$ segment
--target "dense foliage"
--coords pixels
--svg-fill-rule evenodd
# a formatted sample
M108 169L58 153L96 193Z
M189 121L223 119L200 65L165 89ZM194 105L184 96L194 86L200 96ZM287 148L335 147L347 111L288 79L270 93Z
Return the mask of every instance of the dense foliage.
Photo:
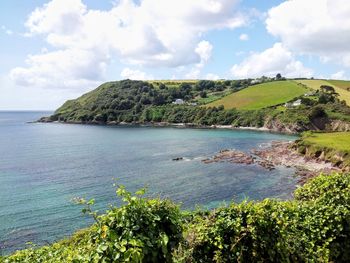
M225 125L259 127L267 126L271 123L277 123L283 131L285 126L293 126L292 131L297 132L316 128L325 129L325 124L332 119L350 121L350 108L338 100L334 92L318 91L312 96L300 96L301 105L297 107L286 107L284 103L257 110L250 110L226 109L221 105L214 107L209 107L200 104L210 102L223 96L230 97L226 95L244 88L252 81L250 80L226 81L218 81L166 82L149 82L126 80L106 83L75 100L68 101L62 106L48 119L43 120L69 122L102 124L135 123L152 123L156 122L175 123L190 123L194 125ZM174 104L175 100L180 100L180 104ZM279 86L277 82L271 86ZM322 122L316 121L322 118Z
M281 201L267 199L260 202L244 202L240 204L232 203L228 206L209 211L199 210L192 212L180 212L179 207L168 200L142 198L143 191L138 191L134 197L123 188L116 191L123 199L125 204L118 208L113 206L105 215L98 215L91 210L92 201L80 201L86 205L84 211L93 215L97 222L92 227L75 235L71 239L37 249L33 248L17 252L10 256L0 259L1 262L159 262L331 262L349 262L350 258L350 174L334 174L330 176L321 175L295 191L295 200Z
M350 235L350 176L334 175L331 177L321 176L295 192L295 201L280 202L273 200L267 200L257 203L250 202L219 209L203 216L197 216L189 228L191 240L184 254L186 258L193 262L307 262L328 262L332 260L339 262L345 262L349 261Z
M75 100L67 101L63 106L58 109L52 117L53 120L87 122L98 122L103 123L112 121L121 122L125 122L140 121L142 115L145 109L156 106L165 105L170 105L177 100L181 100L187 103L196 103L197 99L201 98L201 93L206 92L216 92L228 89L235 90L230 88L231 82L200 81L196 83L192 83L182 82L175 86L171 85L167 86L162 83L154 83L139 81L123 80L125 81L110 82L105 84Z

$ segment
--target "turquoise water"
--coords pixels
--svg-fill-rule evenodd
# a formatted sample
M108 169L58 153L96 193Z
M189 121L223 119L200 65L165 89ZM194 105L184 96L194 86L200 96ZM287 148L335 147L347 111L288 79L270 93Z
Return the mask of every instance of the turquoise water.
M227 163L203 164L201 160L214 154L222 149L231 148L246 151L275 140L292 140L296 137L261 132L245 131L137 127L117 127L32 123L25 123L50 113L40 112L0 112L0 246L3 254L25 247L25 242L30 241L40 245L49 243L69 235L78 229L91 224L91 219L81 214L81 208L70 201L75 197L96 198L96 209L102 210L108 208L108 204L118 203L113 185L115 177L131 191L147 185L150 195L159 195L182 203L183 208L192 208L199 204L210 208L231 200L240 201L245 198L257 200L269 197L290 198L297 180L293 175L293 169L280 167L270 172L256 165L249 166ZM184 161L171 161L176 157L185 157Z

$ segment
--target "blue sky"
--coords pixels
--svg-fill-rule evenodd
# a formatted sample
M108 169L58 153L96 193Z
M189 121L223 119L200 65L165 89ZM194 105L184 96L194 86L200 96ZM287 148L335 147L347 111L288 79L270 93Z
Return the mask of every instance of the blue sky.
M266 75L273 76L279 72L288 77L306 77L348 79L350 63L350 17L350 2L346 0L292 0L288 1L276 0L267 1L253 0L126 0L113 1L75 0L27 1L14 0L0 2L0 33L0 110L51 110L56 108L66 100L74 98L106 81L128 78L133 79L236 79Z

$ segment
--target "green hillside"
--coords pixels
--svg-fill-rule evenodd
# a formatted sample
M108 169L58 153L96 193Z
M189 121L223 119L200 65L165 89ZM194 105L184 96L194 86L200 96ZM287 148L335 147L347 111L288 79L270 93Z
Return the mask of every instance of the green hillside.
M274 82L271 82L255 85L247 88L235 93L229 95L206 106L210 107L222 105L227 109L238 108L236 109L253 110L260 109L276 105L287 102L293 99L306 93L308 90L292 81L278 81Z
M74 100L70 100L65 103L50 116L41 118L40 122L50 122L55 121L71 123L116 125L117 124L147 124L156 123L161 125L179 123L197 126L230 125L237 127L266 127L277 131L300 132L307 130L328 129L324 124L336 120L350 122L350 108L340 102L331 94L327 94L321 91L309 96L302 96L310 90L303 85L291 80L266 82L258 85L252 85L250 80L246 80L234 80L212 81L205 80L185 82L169 81L156 81L152 82L125 80L106 83ZM301 98L301 106L281 107L273 107L296 99ZM323 118L322 123L313 123L317 118Z
M295 82L300 83L301 83L312 89L317 90L319 89L321 85L325 85L332 86L339 95L339 99L341 100L345 100L348 106L349 104L350 106L350 91L347 90L348 87L350 87L350 81L334 80L298 80Z

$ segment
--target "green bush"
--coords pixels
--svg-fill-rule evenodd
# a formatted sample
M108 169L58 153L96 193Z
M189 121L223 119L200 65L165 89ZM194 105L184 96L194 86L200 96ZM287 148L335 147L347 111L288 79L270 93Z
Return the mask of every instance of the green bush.
M113 262L123 262L127 261L136 262L171 262L171 254L173 249L177 247L182 238L182 226L180 210L178 206L167 200L156 199L152 200L140 197L144 194L144 190L137 191L134 197L121 186L117 191L117 193L125 203L123 206L113 208L101 216L95 216L97 223L93 228L92 242L97 245L95 251L91 254L92 258L97 258L102 261ZM86 211L90 211L88 207Z
M98 215L90 209L93 201L87 202L83 200L79 202L86 205L84 212L91 214L97 222L88 229L76 234L71 238L48 246L19 251L7 257L0 258L0 262L350 262L350 174L334 174L332 175L320 175L295 191L295 200L283 201L266 199L260 202L243 202L239 204L232 203L228 206L209 211L203 210L180 212L179 207L168 200L142 198L144 190L139 191L133 196L122 187L116 191L122 198L125 204L120 207L113 207L103 215Z
M217 209L205 216L201 215L195 217L188 229L187 238L188 242L186 248L179 252L179 257L188 262L318 262L350 262L350 236L349 228L350 220L350 175L335 174L331 176L319 176L295 192L296 200L282 202L267 199L259 203L249 202Z

